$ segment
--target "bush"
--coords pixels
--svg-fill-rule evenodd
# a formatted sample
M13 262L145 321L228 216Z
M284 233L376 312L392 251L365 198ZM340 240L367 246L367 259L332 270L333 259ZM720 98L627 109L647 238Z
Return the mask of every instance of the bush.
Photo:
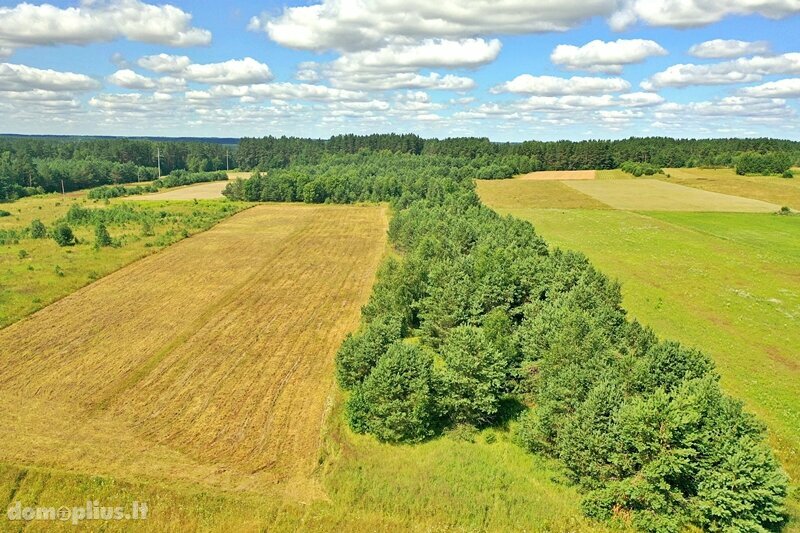
M95 226L95 248L106 247L111 246L112 242L111 236L110 236L104 223L100 222Z
M358 430L370 432L380 440L386 442L417 442L427 438L434 434L435 418L435 402L432 392L433 360L431 354L417 347L401 343L394 343L379 361L364 382L356 387L348 402L347 411L351 426Z
M0 210L0 218L5 217L11 216L12 213L8 211L4 210Z
M794 177L794 174L792 170L788 169L782 173L782 177L784 178L791 179Z
M47 235L47 231L45 225L38 219L34 219L31 223L29 230L32 238L37 239L45 238Z
M76 242L74 235L71 228L65 223L60 223L53 229L52 236L58 245L62 247L71 246L75 244Z

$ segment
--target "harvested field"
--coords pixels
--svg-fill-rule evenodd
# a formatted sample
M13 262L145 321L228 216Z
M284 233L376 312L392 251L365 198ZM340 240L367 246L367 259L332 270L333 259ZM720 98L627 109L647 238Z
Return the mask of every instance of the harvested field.
M703 190L653 179L638 179L634 180L617 180L575 181L564 184L572 188L616 209L636 211L687 211L710 212L776 212L781 206L762 201Z
M225 181L216 181L214 182L200 183L187 186L164 190L160 192L127 198L134 200L169 200L218 199L223 198L222 192L229 182Z
M322 430L333 388L333 357L344 336L358 325L360 307L368 298L376 269L385 247L386 213L383 207L281 205L262 205L236 215L212 229L130 265L0 331L0 407L10 422L0 429L0 462L38 465L125 478L149 478L198 482L226 488L256 488L278 484L306 487L304 494L314 497L312 475L318 463Z
M569 209L579 208L594 209L610 209L607 205L586 194L568 186L564 183L557 181L535 180L476 180L477 190L483 201L495 208L546 208Z
M540 171L516 176L515 179L526 180L560 181L563 180L594 180L596 176L596 170L579 170L577 171Z

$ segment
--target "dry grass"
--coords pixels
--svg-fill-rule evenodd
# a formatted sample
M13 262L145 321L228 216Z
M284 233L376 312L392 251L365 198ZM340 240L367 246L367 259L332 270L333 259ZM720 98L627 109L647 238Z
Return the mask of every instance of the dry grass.
M576 208L597 209L609 209L607 205L558 181L520 180L480 180L476 181L478 193L484 202L493 207L502 208L555 208L572 209Z
M151 194L147 194L139 196L125 197L132 200L168 200L219 199L223 198L222 192L229 182L225 181L213 181L215 182L200 183L187 186L174 188Z
M515 177L515 179L526 180L546 181L579 180L594 180L596 176L596 170L578 170L576 171L541 171L524 174Z
M664 169L670 177L659 177L659 179L704 190L755 199L783 206L785 205L800 211L800 178L788 179L775 176L739 176L731 169L674 168Z
M277 484L312 498L320 494L312 478L318 463L321 435L333 382L333 356L345 334L357 325L360 305L366 301L385 242L386 217L385 208L287 205L263 205L239 214L213 228L111 274L0 332L0 407L10 422L0 428L0 462L32 464L130 479L149 478L200 483L227 488L260 488Z
M781 206L757 200L707 191L654 179L639 179L635 180L617 180L575 181L564 184L601 202L621 210L656 211L738 212L776 212Z

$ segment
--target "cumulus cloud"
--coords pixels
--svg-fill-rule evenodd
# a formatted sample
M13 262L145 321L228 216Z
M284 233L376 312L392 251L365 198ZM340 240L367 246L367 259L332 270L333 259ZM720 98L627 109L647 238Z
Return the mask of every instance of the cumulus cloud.
M600 40L594 40L580 47L571 45L559 45L555 48L550 57L553 63L569 70L584 70L592 72L602 72L610 74L620 74L625 65L643 62L649 57L666 55L667 51L657 43L651 40L635 39L620 39L615 41L607 42Z
M770 48L769 43L765 41L757 41L753 42L738 40L733 40L716 39L693 45L689 50L689 54L701 58L709 58L724 59L770 53Z
M481 35L518 34L569 30L594 17L607 17L613 29L622 29L638 21L655 26L686 27L710 24L731 15L759 14L771 18L780 18L800 12L798 0L721 0L713 2L706 0L541 0L534 2L527 0L484 0L468 2L457 0L441 0L435 3L424 0L323 0L318 3L286 8L277 16L267 13L250 20L249 30L266 32L272 40L286 46L299 49L352 51L379 48L396 37L403 37L417 40L428 38L468 38Z
M619 99L623 105L631 107L646 107L660 104L664 102L664 98L657 93L647 92L633 92L619 95Z
M573 95L593 95L626 91L631 87L629 82L621 78L581 77L564 78L551 76L533 76L529 74L523 74L509 81L491 88L492 93L501 93L505 92L546 96Z
M190 64L180 73L188 80L202 83L213 84L245 85L269 81L273 76L268 66L248 57L240 60L230 60L218 63L202 64Z
M409 0L403 3L392 0L325 0L321 3L306 6L288 7L277 17L266 14L252 18L248 29L266 32L273 40L285 46L298 49L351 51L380 48L397 36L415 39L436 38L467 38L483 34L515 34L567 30L595 16L605 16L614 11L617 0L542 0L535 2L524 0L505 0L464 2L457 0L442 0L435 2L424 0Z
M65 44L84 45L96 42L107 42L120 38L149 43L173 46L187 46L208 45L211 40L211 32L191 26L192 15L172 5L154 5L135 0L86 0L77 7L61 8L48 4L35 5L23 2L14 7L0 7L0 48L11 49L41 45L52 45Z
M156 83L152 79L136 73L132 70L128 69L123 69L117 71L108 77L107 80L111 83L118 86L130 89L152 89L156 87Z
M735 60L719 63L702 65L696 64L682 64L674 65L661 72L657 73L641 84L643 89L650 90L666 87L684 87L696 85L714 85L744 83L759 81L763 76L778 74L795 74L800 73L800 53L789 53L775 56L757 56L750 58L740 58Z
M475 68L494 61L500 52L502 45L498 39L487 40L481 39L448 40L444 39L426 39L419 42L394 42L378 49L345 54L333 62L333 68L342 71L375 70L390 71L406 71L423 68Z
M740 92L744 95L759 98L800 98L800 78L790 78L766 83L757 86L744 88Z
M714 1L702 0L632 0L626 3L609 18L613 29L622 30L638 20L652 26L664 26L677 28L698 27L717 22L731 15L747 15L756 14L775 19L785 17L800 12L800 3L796 0L718 0Z
M186 56L171 55L163 53L160 54L145 56L139 59L136 63L141 67L159 73L179 73L185 70L192 62L190 58Z
M139 66L154 72L171 74L170 80L185 80L208 84L246 85L266 82L272 79L273 75L268 66L249 57L242 59L234 59L218 63L201 64L193 63L189 57L185 56L163 54L145 56L136 61Z
M687 104L665 103L656 110L655 117L659 120L664 120L678 118L684 119L688 116L717 117L727 118L732 117L748 118L783 117L790 117L795 115L794 111L786 105L786 101L782 99L765 99L742 96L730 96L718 100L693 102Z
M431 68L475 68L490 62L496 58L502 46L499 40L471 39L456 40L438 39L427 39L417 42L397 40L378 49L345 53L333 61L324 64L309 62L300 64L297 76L301 81L316 81L325 78L335 87L365 90L417 89L432 89L461 91L472 89L475 85L473 80L464 76L444 75L435 72L423 74L421 70Z
M61 91L74 92L91 90L99 87L99 82L85 75L71 72L65 72L46 69L40 69L20 64L0 63L0 90L15 91L23 91L37 89L48 91Z

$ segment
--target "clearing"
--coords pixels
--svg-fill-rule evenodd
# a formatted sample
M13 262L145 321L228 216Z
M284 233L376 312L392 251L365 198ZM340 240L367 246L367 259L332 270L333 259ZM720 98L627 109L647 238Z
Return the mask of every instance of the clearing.
M623 210L728 212L756 212L775 213L781 206L763 201L707 191L654 179L637 179L633 180L613 180L577 181L564 183L570 187L616 209Z

